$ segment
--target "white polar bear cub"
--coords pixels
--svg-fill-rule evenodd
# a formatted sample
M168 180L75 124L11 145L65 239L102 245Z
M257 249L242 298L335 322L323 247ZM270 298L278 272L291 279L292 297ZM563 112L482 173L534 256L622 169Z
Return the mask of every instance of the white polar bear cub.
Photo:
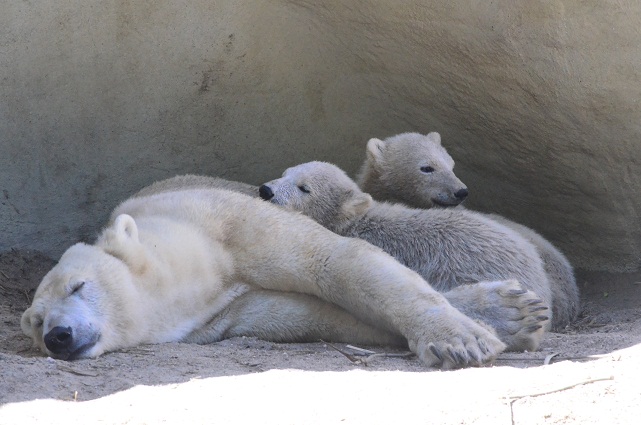
M430 208L434 206L456 206L465 200L468 195L468 187L453 173L454 161L441 144L440 133L432 132L426 135L415 133L404 133L384 140L370 139L367 146L367 158L355 180L361 189L377 200L402 203L419 208Z
M285 208L301 212L317 221L325 227L343 236L361 238L383 249L405 265L416 271L437 290L445 292L478 286L466 284L497 280L516 279L529 293L522 291L523 299L513 299L514 303L504 310L498 303L488 305L486 290L476 290L473 295L467 294L465 306L461 307L458 301L450 299L453 305L468 315L490 324L511 350L537 349L548 317L539 313L547 308L550 298L549 285L539 257L532 245L510 229L473 212L453 209L438 209L426 210L412 209L400 204L378 203L365 193L338 167L325 162L311 162L287 169L281 178L262 185L259 190L261 197ZM519 330L523 338L514 339L513 322L507 327L505 321L517 311L521 324ZM486 311L475 311L468 306L487 305L489 310L495 309L491 318Z
M171 179L172 183L157 185L134 196L116 208L107 226L93 245L78 243L67 250L58 263L44 278L36 292L32 305L22 316L21 327L47 355L67 360L94 357L109 351L141 344L175 341L206 343L241 335L255 336L274 341L316 341L320 339L378 344L407 344L427 366L456 367L484 364L495 358L506 347L491 331L458 311L418 275L379 249L361 240L339 237L303 215L285 211L256 198L202 184L188 185L182 190L178 181Z
M380 201L400 202L414 208L430 208L434 206L455 206L464 200L466 196L455 196L463 191L467 197L468 192L464 184L454 174L454 161L441 144L441 139L439 133L433 132L426 135L415 133L404 133L382 140L374 138L369 140L366 150L366 159L361 168L356 180L361 189ZM550 283L552 294L552 329L556 330L561 329L576 319L580 308L579 290L574 276L573 268L567 259L555 246L533 230L496 214L491 214L487 216L510 228L535 245L542 259Z

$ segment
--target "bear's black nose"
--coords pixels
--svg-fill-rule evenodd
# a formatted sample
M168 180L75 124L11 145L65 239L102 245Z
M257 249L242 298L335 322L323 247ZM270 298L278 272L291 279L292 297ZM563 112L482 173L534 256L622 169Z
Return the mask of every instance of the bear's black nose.
M261 198L265 200L270 200L274 195L274 194L270 187L266 185L261 185L259 189L259 193Z
M71 346L73 341L72 330L70 327L57 326L47 333L44 339L45 345L51 352L55 354L59 354L68 351L69 347Z
M464 188L459 190L453 195L458 199L463 200L467 197L469 193L467 188Z

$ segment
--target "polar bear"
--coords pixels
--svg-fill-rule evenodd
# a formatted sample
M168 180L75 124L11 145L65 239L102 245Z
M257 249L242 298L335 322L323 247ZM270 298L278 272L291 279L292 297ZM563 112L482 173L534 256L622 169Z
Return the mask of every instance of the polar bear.
M486 364L506 348L491 329L460 312L418 275L379 249L363 241L336 235L303 215L289 212L256 198L205 184L181 189L180 185L160 184L126 200L114 210L108 223L94 244L79 243L70 247L39 285L31 305L22 316L21 327L48 356L67 360L96 357L106 352L141 344L177 341L207 343L234 336L247 335L275 341L314 341L319 339L374 344L406 344L426 365L446 368Z
M458 288L462 290L475 286L466 284L505 279L515 279L528 291L526 296L518 300L511 307L524 308L523 325L530 339L512 340L511 331L505 330L500 318L487 318L463 308L464 312L485 322L497 330L498 334L511 350L536 349L549 319L542 313L550 303L550 289L540 258L532 245L510 229L471 211L450 209L434 209L430 210L412 209L400 204L380 203L372 200L370 195L365 193L340 169L332 164L316 161L288 168L280 178L262 185L259 190L261 197L287 209L302 212L327 228L343 236L361 238L381 248L418 273L437 290L445 292ZM470 305L485 303L478 298L476 304L473 297L468 299ZM482 289L477 295L484 294Z
M432 132L426 135L415 133L404 133L384 140L372 139L367 144L367 157L355 179L362 191L371 195L374 199L407 204L419 208L430 208L434 206L457 206L468 197L468 187L453 173L454 161L441 144L440 133Z
M361 189L380 201L400 202L414 208L430 208L434 206L455 206L462 202L468 194L467 188L454 174L454 161L442 145L440 134L433 132L426 135L415 133L404 133L382 140L374 138L367 143L366 158L356 179ZM519 233L536 247L543 261L552 292L552 330L560 330L577 318L580 308L580 297L572 266L562 252L546 239L532 229L495 214L486 215ZM455 196L463 191L466 196Z
M514 279L506 281L492 281L459 287L443 293L444 297L457 309L467 315L483 322L492 324L491 328L504 336L500 337L512 351L533 350L539 345L539 334L534 332L541 328L538 324L530 327L532 312L540 311L536 297L533 293L525 291ZM175 177L155 183L139 192L133 196L149 195L177 188L220 188L232 190L252 196L259 196L259 188L245 183L231 181L216 177L193 175ZM284 302L282 296L273 304L282 306ZM324 315L316 320L321 320L330 313L324 310ZM296 302L301 302L300 295ZM344 323L350 320L341 319Z

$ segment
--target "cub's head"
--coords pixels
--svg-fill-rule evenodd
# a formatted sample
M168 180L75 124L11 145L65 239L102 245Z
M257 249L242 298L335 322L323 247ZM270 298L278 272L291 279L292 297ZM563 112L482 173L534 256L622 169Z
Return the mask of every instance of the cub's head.
M453 159L441 145L440 133L433 132L426 135L415 133L404 133L382 140L374 138L369 140L366 150L366 160L359 175L358 181L363 190L372 194L379 200L397 200L413 207L423 208L455 206L464 201L468 194L468 189L456 176L453 171L454 165Z
M36 292L31 306L24 313L21 320L22 329L46 355L56 358L68 360L95 357L105 352L127 346L127 339L131 337L132 319L131 312L135 309L127 291L132 289L132 276L129 265L101 247L79 243L69 248L63 255L57 265L45 275ZM122 233L133 228L126 228L134 222L130 216L131 221L119 223L121 236L130 238L132 234ZM115 234L117 229L111 229Z
M353 181L339 168L334 165L323 162L310 162L286 169L281 178L268 182L259 188L260 197L291 210L300 212L312 218L328 229L335 230L364 214L370 206L372 202L370 195L363 193Z

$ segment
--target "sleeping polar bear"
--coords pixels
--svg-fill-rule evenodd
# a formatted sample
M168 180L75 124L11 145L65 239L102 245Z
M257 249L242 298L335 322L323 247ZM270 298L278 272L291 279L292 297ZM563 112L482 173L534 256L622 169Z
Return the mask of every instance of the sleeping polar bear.
M320 339L368 344L406 344L426 365L447 368L486 364L506 348L492 331L457 310L416 273L403 266L383 251L363 241L338 236L303 215L289 212L256 198L206 185L160 185L135 195L115 209L108 224L93 245L79 243L67 249L58 263L44 278L36 292L32 305L22 316L21 327L47 355L62 359L92 358L110 351L142 344L177 341L207 343L235 336L254 336L273 341L316 341Z

